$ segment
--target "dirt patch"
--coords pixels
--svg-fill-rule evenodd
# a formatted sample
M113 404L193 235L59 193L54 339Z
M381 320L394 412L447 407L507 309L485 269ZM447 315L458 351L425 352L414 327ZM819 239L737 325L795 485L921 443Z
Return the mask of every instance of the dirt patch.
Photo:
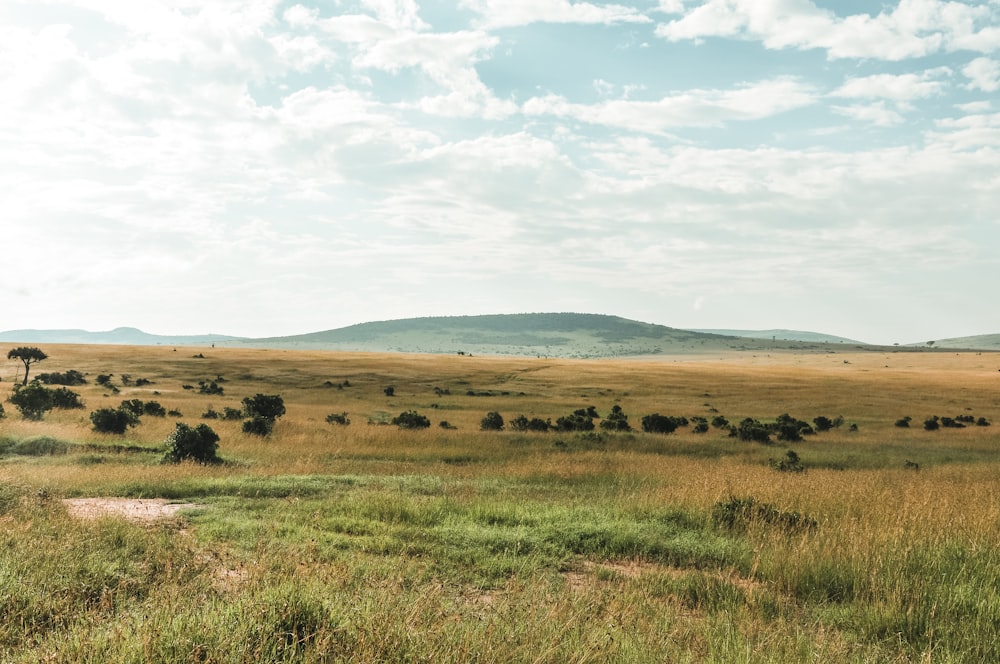
M192 503L171 503L164 499L104 498L77 498L63 500L70 515L82 519L94 519L109 516L115 516L122 517L130 521L141 522L152 522L175 517L179 510L199 507Z

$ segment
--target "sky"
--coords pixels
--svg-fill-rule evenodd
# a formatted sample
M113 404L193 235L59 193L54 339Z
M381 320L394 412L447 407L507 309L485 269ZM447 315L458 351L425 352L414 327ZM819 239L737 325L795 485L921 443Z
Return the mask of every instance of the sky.
M130 325L159 335L216 333L255 337L308 333L369 321L425 316L566 311L609 314L680 328L793 329L819 331L874 343L906 343L1000 331L1000 0L650 0L614 3L561 0L2 0L0 12L0 329L80 328L95 331Z

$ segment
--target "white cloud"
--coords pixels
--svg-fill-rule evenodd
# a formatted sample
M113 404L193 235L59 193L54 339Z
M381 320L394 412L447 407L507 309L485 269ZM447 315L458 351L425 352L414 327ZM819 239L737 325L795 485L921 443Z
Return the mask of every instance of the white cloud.
M884 11L873 17L868 14L855 14L841 18L831 11L819 8L810 0L708 0L683 14L681 18L659 25L655 33L670 41L697 40L707 37L731 37L761 41L768 48L826 49L829 58L874 58L895 61L926 56L941 51L970 50L990 53L1000 47L1000 29L995 24L999 12L995 6L977 5L941 0L902 0L890 11Z
M937 68L920 73L902 74L898 75L882 74L851 78L831 94L830 96L848 98L873 98L886 99L898 102L904 102L941 95L945 91L947 83L937 78L952 74L949 68Z
M897 125L904 122L903 116L898 112L888 108L883 100L875 103L866 105L836 106L831 107L838 114L878 126L885 127Z
M648 23L652 20L635 8L613 4L597 5L586 2L571 2L567 0L461 0L459 5L477 12L481 17L481 26L488 29L506 28L540 22L553 23L604 24L625 23Z
M759 82L728 90L690 90L668 96L656 101L620 100L607 101L590 105L573 103L560 96L537 97L524 102L523 112L530 116L548 115L570 118L588 123L616 127L650 133L661 133L673 128L719 126L731 121L757 119L771 116L810 105L815 102L816 94L812 87L792 78L783 77Z
M986 92L994 92L1000 89L1000 61L995 60L985 57L980 57L968 63L961 71L970 81L967 87L974 90L980 90Z

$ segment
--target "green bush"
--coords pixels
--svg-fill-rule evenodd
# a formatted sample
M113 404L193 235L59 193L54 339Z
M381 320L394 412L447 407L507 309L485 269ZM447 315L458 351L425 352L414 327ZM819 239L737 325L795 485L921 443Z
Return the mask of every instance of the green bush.
M544 420L540 418L536 417L530 419L521 414L511 420L510 427L512 430L521 432L528 431L544 432L549 430L552 426L550 421Z
M893 425L899 428L909 428L912 419L909 415L899 419Z
M64 373L55 372L49 373L42 373L37 376L37 380L47 385L80 386L87 382L83 374L76 370L69 370Z
M242 400L244 414L249 418L262 417L274 421L284 415L286 411L285 405L280 395L265 395L259 393L252 397L247 397Z
M602 421L600 425L602 429L610 431L621 431L625 432L633 430L629 424L627 416L619 405L614 405L607 418Z
M124 408L103 408L93 411L90 415L94 430L103 433L120 434L124 434L128 428L136 425L140 422L138 416L131 410Z
M673 433L680 426L685 426L688 422L686 418L680 417L662 415L658 413L654 413L649 415L644 416L641 421L642 430L647 433L655 433L666 434Z
M481 420L480 427L482 431L502 431L504 428L504 421L502 416L497 412L490 412Z
M563 416L558 418L555 424L555 429L562 432L579 431L592 431L596 428L593 422L593 418L598 417L595 408L592 406L585 409L579 409L567 416Z
M199 424L193 428L186 424L178 422L174 431L166 439L167 450L164 460L168 462L178 463L185 460L192 460L203 464L212 463L217 463L221 461L217 455L219 436L209 427L205 424Z
M275 420L260 415L256 415L243 422L242 429L243 433L265 437L270 435L273 430L275 424Z
M139 417L143 414L145 405L143 401L139 399L133 399L129 400L123 400L120 405L120 408L128 411L132 413L137 417Z
M166 409L162 405L155 401L148 401L143 406L143 414L155 417L165 417L167 413Z
M746 442L756 442L764 444L771 443L769 428L755 419L747 417L743 419L738 426L731 428L730 435Z
M731 497L714 505L712 513L712 520L718 526L733 530L743 529L753 524L764 524L773 525L789 533L815 529L819 525L815 519L804 514L782 510L771 504L758 502L754 497L739 498Z
M329 414L326 418L326 422L331 424L348 425L350 424L350 420L347 416L346 412L341 413L333 413Z
M939 420L938 416L933 416L924 420L924 429L928 431L932 431L937 430L940 426Z
M779 460L770 459L769 462L774 469L783 472L804 472L805 468L798 454L792 450L788 450L784 458Z
M66 387L60 387L50 390L54 408L63 409L81 409L85 407L81 399L79 394L74 392Z
M14 391L8 399L19 411L24 419L40 421L46 413L54 407L52 392L39 383L34 381L26 385L15 385Z
M242 420L245 416L244 411L240 409L229 407L224 407L222 415L222 419L227 420Z
M392 424L404 429L417 429L430 427L430 422L428 418L419 414L414 410L404 412L391 420Z

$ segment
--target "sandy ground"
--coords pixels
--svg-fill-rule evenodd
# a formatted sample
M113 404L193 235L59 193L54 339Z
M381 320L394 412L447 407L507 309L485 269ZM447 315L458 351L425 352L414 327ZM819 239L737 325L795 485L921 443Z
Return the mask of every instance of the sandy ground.
M170 518L176 515L179 510L197 507L194 503L171 503L164 499L102 498L78 498L63 500L70 514L78 518L91 519L109 516L119 516L131 521L146 522Z

